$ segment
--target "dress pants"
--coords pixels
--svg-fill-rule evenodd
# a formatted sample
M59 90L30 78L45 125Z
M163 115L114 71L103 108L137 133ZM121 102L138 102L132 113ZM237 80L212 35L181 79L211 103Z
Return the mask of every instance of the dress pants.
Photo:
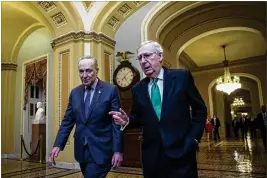
M162 145L159 154L157 163L155 168L154 171L148 172L144 171L144 178L197 178L198 176L197 168L196 153L196 149L194 148L188 151L188 152L183 158L179 159L173 158L169 158L164 152L163 147Z
M97 164L96 163L93 158L90 152L88 145L86 144L84 147L84 158L88 161L80 163L80 167L83 175L85 178L105 178L109 171L110 171L111 167L111 163L109 164L105 164L101 165Z

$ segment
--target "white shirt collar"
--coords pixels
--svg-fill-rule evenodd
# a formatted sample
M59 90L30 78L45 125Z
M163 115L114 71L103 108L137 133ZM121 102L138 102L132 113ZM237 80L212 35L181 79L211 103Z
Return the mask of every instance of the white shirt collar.
M93 84L92 83L91 89L95 90L96 87L98 82L98 78L96 78L96 79ZM87 88L87 86L85 86L85 91Z
M164 70L165 69L161 68L160 72L157 78L158 78L158 79L163 81L164 74ZM152 80L154 79L150 78L150 82L152 82Z

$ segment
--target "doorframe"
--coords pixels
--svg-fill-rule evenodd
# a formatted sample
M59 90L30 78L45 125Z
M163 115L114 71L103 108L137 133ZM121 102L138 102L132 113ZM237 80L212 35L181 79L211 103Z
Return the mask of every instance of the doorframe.
M47 62L46 63L47 67L46 86L46 98L45 96L46 104L46 160L47 162L49 158L49 154L50 150L48 148L53 144L51 143L50 143L48 138L52 136L52 133L51 135L47 135L49 134L49 129L48 125L52 125L50 123L52 119L48 120L49 118L50 112L52 112L52 110L48 109L49 98L52 93L49 93L48 90L49 69L49 68L49 53L42 55L34 58L30 60L26 61L22 63L22 76L21 74L22 79L23 83L22 81L21 94L22 92L21 99L21 118L22 118L20 126L20 135L23 135L24 137L25 127L25 117L27 117L26 114L27 114L25 110L23 110L24 103L25 87L25 83L26 65L28 64L37 62L42 60L46 58ZM24 150L23 153L23 158L25 158L26 154Z

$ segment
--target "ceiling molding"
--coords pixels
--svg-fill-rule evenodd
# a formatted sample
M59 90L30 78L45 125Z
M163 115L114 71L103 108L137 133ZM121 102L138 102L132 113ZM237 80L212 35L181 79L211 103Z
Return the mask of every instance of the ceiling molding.
M91 31L92 30L96 32L101 32L113 38L114 38L117 31L122 24L132 15L142 7L149 3L148 1L118 1L114 2L109 2L105 3L104 7L99 10L99 11L93 20L91 27Z
M130 14L130 13L132 10L132 8L128 5L126 3L118 9L118 12L124 17L125 17Z
M198 66L187 54L183 51L180 56L179 59L179 60L187 69L192 70L196 68L198 68Z
M177 14L177 16L162 29L161 34L159 34L159 42L165 46L166 48L170 49L175 42L169 43L172 39L176 39L180 36L184 36L186 31L188 31L199 28L201 25L205 25L209 23L215 23L214 26L216 26L215 20L216 22L228 19L232 19L245 20L252 21L250 20L257 21L265 27L265 22L264 18L262 18L257 14L261 13L265 14L265 9L261 6L265 3L261 2L249 2L251 3L245 2L213 2L202 5L189 10L181 14ZM257 29L260 31L265 32L265 28L263 29Z
M146 1L133 1L133 3L134 3L136 7L138 7Z
M65 17L62 12L60 12L52 16L51 17L54 23L57 27L60 27L67 24L67 21Z
M107 26L113 29L114 31L120 22L116 17L112 16L107 23Z
M49 12L53 10L57 7L53 1L39 1L37 4L43 9L47 12Z
M54 39L52 40L51 45L54 50L57 47L70 42L74 42L82 40L83 41L94 41L98 43L104 43L112 48L114 48L116 43L115 40L109 37L102 33L97 33L93 31L87 32L83 31L80 31L76 32L70 32Z
M170 69L172 65L171 64L171 63L166 60L163 60L162 66L166 67L166 68Z
M239 66L246 66L257 63L266 63L265 55L261 56L259 56L250 58L242 59L233 61L229 61L229 68L231 68ZM224 68L224 64L222 63L217 63L219 64L215 64L201 67L196 68L191 70L191 72L197 74L195 73L200 73L208 71L221 69Z

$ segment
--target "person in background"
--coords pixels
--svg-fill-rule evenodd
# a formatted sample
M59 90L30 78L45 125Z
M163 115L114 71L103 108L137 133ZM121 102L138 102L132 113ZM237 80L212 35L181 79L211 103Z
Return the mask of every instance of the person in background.
M212 138L212 135L213 127L211 123L208 118L206 119L205 132L207 136L207 139L209 142L210 138Z
M239 122L237 117L236 116L232 122L232 126L234 131L235 138L238 138L239 136L238 132L239 128Z
M214 116L211 120L211 123L213 127L213 135L214 141L217 141L217 137L220 141L219 128L221 126L220 121L218 117L217 118L215 114Z
M267 126L267 117L266 106L264 105L261 106L261 111L257 116L257 120L258 126L261 131L262 139L265 150L265 154L267 152L266 143L267 142L266 138L267 140L266 136L267 132L266 134Z
M249 126L250 132L251 137L256 137L256 124L255 119L251 116L249 117L248 118L249 122Z
M242 113L242 117L240 119L240 125L242 136L243 139L247 137L248 123L247 117L243 114Z

